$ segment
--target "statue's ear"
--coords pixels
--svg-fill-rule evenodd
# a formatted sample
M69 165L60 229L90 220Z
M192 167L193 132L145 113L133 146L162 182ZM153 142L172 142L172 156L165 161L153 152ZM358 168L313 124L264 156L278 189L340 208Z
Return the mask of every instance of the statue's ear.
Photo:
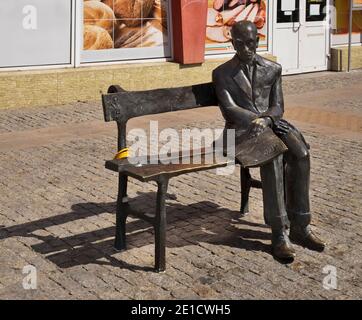
M258 35L256 38L256 48L260 47L259 46L260 37Z

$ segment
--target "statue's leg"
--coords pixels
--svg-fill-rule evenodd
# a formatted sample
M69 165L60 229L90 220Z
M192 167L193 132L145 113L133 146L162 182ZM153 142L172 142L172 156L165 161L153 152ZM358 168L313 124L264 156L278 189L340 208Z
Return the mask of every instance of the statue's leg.
M272 253L275 258L287 261L292 261L295 256L295 252L291 244L288 236L286 232L286 229L289 224L287 213L285 208L283 172L283 157L281 154L271 162L261 167L260 172L261 172L264 208L264 219L269 222L272 230Z
M295 225L299 225L303 227L307 226L310 222L309 190L310 164L309 147L300 131L294 126L283 119L272 129L282 140L288 148L288 150L284 155L284 161L285 167L284 171L285 185L285 196L286 208L290 222ZM288 133L283 135L280 131L280 128L284 129L288 128Z
M305 157L299 158L287 153L285 156L285 181L286 203L286 208L290 222L301 227L305 227L309 225L311 220L309 194L310 176L310 159L309 152Z
M264 216L265 222L271 226L273 230L284 230L289 223L285 206L284 193L283 170L283 157L284 156L280 155L271 162L261 167L260 170L261 175L263 196L264 212Z
M310 159L309 155L302 158L289 157L287 154L286 159L285 177L286 183L286 206L288 215L291 222L290 235L290 239L295 243L299 244L312 250L323 251L326 245L324 241L314 234L310 227L311 218L309 198L310 163Z
M314 234L310 227L311 217L309 195L310 173L310 162L309 147L301 133L292 125L285 121L283 121L284 128L289 126L289 132L285 135L281 133L280 137L289 149L284 156L285 170L284 168L285 186L285 200L287 213L290 221L290 231L289 236L292 241L312 250L323 251L325 247L325 243ZM279 134L277 128L275 133Z

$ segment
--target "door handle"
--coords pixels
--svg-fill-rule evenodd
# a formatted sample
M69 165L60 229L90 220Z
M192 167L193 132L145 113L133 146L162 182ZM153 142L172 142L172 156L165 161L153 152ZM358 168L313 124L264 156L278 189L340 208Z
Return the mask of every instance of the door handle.
M299 30L302 25L299 21L298 24L298 25L299 26L295 27L296 22L293 21L293 27L292 25L293 32L295 32L299 31Z
M292 28L293 32L295 32L299 31L299 30L302 25L300 22L300 11L298 10L296 10L297 15L299 18L297 22L295 20L294 22L294 11L291 16ZM296 28L295 25L297 23L298 23L298 25Z

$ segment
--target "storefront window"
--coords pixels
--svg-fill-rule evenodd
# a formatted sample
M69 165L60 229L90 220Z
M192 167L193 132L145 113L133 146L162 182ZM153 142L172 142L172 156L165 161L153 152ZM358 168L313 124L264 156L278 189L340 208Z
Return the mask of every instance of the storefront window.
M72 1L68 0L0 0L0 34L1 38L0 63L0 67L18 67L66 64L71 64L71 33Z
M268 50L268 10L269 0L208 0L208 13L206 37L206 54L210 55L215 54L234 52L230 39L231 39L230 31L233 24L238 21L247 20L253 22L257 27L260 40L259 45L259 51L264 51Z
M104 0L100 1L92 0L83 0L83 50L81 60L85 62L105 61L135 59L165 57L170 56L168 24L168 1L162 0Z
M277 23L299 23L299 9L300 3L299 5L299 0L293 1L287 1L278 0L277 3Z
M307 22L316 21L321 21L325 20L327 9L326 11L327 5L326 0L307 0L306 3L306 20Z
M332 45L344 45L348 43L349 19L349 1L343 0L335 0L331 12L332 34ZM352 31L352 43L362 43L362 0L353 0L353 6Z

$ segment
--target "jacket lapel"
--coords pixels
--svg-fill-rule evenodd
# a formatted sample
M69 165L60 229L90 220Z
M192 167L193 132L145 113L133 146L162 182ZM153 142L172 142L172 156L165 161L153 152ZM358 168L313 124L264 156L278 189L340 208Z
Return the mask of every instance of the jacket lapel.
M251 101L252 99L252 89L251 84L249 80L246 76L243 71L239 66L233 78L236 83L243 91L249 98Z
M255 61L253 75L253 88L257 88L258 86L259 85L265 81L259 81L265 77L265 64L261 57L258 55L255 56Z
M252 85L249 80L244 73L241 67L237 56L234 56L233 61L233 68L235 72L232 77L237 86L238 86L249 100L250 108L257 112L259 111L254 103L254 93L259 90L260 84L264 82L259 80L265 76L265 64L263 60L259 55L255 55L255 63L253 69Z
M265 79L265 64L261 57L258 55L256 55L255 58L255 62L254 66L252 83L253 97L255 97L257 92L260 91L260 85L261 87L264 82L263 79ZM255 108L259 111L257 107L255 104Z

